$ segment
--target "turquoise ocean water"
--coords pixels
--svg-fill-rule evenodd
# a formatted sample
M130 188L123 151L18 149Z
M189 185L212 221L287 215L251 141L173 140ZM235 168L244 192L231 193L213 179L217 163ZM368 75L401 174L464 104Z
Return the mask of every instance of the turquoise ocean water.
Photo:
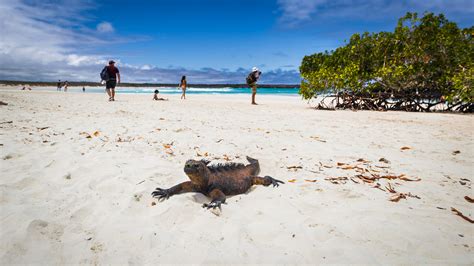
M160 94L181 94L181 89L174 87L148 87L144 88L136 87L119 87L116 88L116 93L148 94L153 94L154 90L157 89L160 91ZM236 88L224 87L222 88L188 88L186 92L188 94L251 94L251 88ZM298 88L289 87L287 88L258 88L258 94L279 95L291 95L298 96ZM104 87L85 87L85 93L105 93ZM33 87L32 90L51 91L56 91L56 88L48 87ZM82 92L82 87L69 87L68 92Z

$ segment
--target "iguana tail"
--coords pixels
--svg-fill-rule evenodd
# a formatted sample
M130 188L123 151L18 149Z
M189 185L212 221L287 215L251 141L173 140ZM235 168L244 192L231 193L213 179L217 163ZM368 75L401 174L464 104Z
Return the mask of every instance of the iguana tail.
M246 156L246 160L247 159L249 163L254 164L258 164L259 163L257 159L252 158L248 156Z
M246 158L250 164L250 165L247 166L252 168L252 175L258 175L260 171L260 168L258 160L250 157L248 156L246 156Z

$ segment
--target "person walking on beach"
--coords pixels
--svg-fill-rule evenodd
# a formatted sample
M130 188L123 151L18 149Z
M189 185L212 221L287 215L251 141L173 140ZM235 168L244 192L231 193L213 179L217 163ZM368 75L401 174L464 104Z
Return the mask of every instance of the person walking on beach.
M57 87L57 91L61 91L61 80L58 80Z
M109 97L109 101L115 101L115 88L118 82L119 84L120 82L120 76L119 69L115 66L115 62L111 59L108 66L105 67L108 69L106 69L108 76L106 80L106 91Z
M82 91L85 92L85 87L83 85Z
M187 85L186 76L182 76L182 77L181 81L180 86L182 90L182 94L181 99L186 99L186 91Z
M251 74L250 72L246 79L247 84L252 90L252 100L251 104L256 105L255 99L257 91L257 82L261 74L261 73L257 67L253 67L252 70Z

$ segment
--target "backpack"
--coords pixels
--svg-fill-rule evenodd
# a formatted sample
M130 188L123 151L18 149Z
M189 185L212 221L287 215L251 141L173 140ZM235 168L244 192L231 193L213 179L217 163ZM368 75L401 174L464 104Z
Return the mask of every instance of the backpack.
M101 80L108 81L110 79L107 66L105 66L103 70L102 70L100 74Z
M249 86L250 85L256 81L255 79L254 72L251 72L246 78L246 82Z

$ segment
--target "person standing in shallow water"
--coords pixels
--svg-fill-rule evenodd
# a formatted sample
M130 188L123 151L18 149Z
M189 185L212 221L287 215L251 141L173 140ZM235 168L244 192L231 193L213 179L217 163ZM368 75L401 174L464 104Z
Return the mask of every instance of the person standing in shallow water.
M181 81L180 86L182 90L181 100L182 99L186 99L186 93L187 85L186 76L182 76L182 77Z
M109 97L109 101L115 101L115 88L118 82L119 84L120 82L120 76L119 69L115 67L115 63L112 59L111 61L110 59L108 67L107 65L108 80L106 82L106 91Z
M257 91L257 82L261 74L261 73L257 67L253 67L252 70L251 74L250 72L246 79L247 84L252 90L252 99L251 104L256 105L257 105L255 99Z
M65 81L64 84L64 92L67 92L68 86L69 85L68 81Z
M61 91L61 80L58 80L57 87L57 91Z

